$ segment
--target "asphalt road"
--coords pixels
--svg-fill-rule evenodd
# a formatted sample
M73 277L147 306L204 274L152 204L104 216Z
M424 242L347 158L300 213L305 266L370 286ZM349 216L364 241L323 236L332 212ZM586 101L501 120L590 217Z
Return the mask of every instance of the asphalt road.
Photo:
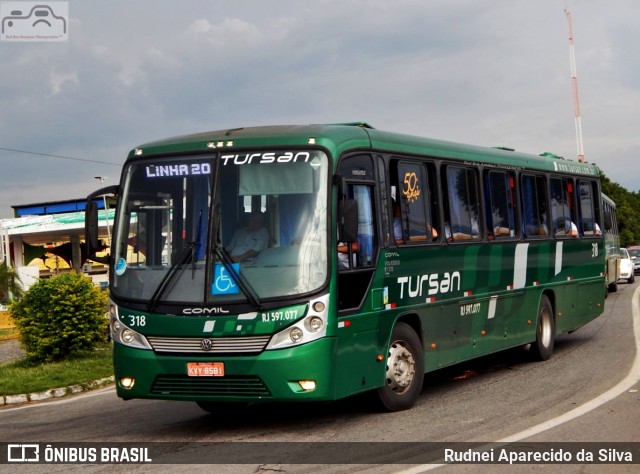
M638 343L634 332L632 300L640 298L637 284L620 284L618 293L609 294L604 314L576 332L558 337L553 357L547 362L531 363L522 349L508 351L428 375L419 401L412 410L396 413L373 412L365 397L356 397L331 404L255 406L243 411L228 410L216 415L207 414L191 403L136 400L125 402L118 399L111 388L56 401L0 410L0 442L79 443L93 441L107 443L127 442L134 446L149 442L168 441L159 459L204 459L201 454L223 442L271 442L275 453L290 451L293 460L299 459L298 442L310 453L334 441L338 447L350 442L373 442L374 451L354 451L354 464L333 464L334 458L312 465L288 464L278 454L276 462L250 462L253 453L244 445L229 445L230 453L246 464L181 466L193 472L252 473L265 471L286 472L326 472L415 473L433 469L434 465L422 465L418 456L416 465L384 463L394 459L411 459L413 443L497 442L505 440L531 442L640 442L640 393L634 365ZM84 465L0 465L0 469L10 467L12 472L54 472L81 469L86 472L175 472L177 465ZM563 465L518 465L518 472L560 472L565 473L638 472L638 465L610 465L584 463ZM475 464L437 467L438 472L513 472L514 466Z

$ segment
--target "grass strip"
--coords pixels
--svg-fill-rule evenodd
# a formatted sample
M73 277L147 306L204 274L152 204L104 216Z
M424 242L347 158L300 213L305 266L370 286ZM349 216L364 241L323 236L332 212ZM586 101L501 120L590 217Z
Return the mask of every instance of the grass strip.
M73 385L80 385L113 375L112 353L109 346L105 345L95 351L76 356L67 360L51 363L34 364L25 359L6 364L0 365L0 396L38 392Z

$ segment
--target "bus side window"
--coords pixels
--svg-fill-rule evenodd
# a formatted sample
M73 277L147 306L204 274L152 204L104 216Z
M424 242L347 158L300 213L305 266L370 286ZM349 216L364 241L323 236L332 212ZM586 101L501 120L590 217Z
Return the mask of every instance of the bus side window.
M448 205L445 226L445 236L449 241L472 240L480 239L481 233L479 226L479 214L480 202L476 171L475 169L449 166L445 170L446 176L447 199Z
M595 201L594 196L597 192L596 182L580 180L578 183L579 209L580 213L579 219L580 223L580 229L583 236L596 236L601 235L601 231L598 220L599 209L596 209L596 199Z
M368 185L354 184L349 184L348 197L356 203L357 215L357 237L355 241L351 242L338 242L338 257L340 268L345 269L351 269L359 267L369 267L373 265L375 258L375 231L373 197L373 187Z
M550 178L551 211L554 237L578 237L578 229L576 225L577 219L573 197L573 182L565 178Z
M486 205L487 224L487 228L490 238L501 239L507 237L512 237L516 236L514 179L513 175L507 172L501 171L489 171L485 179L487 206Z
M524 232L526 237L548 237L549 235L547 220L547 204L546 181L543 176L523 175L521 180L522 186L522 211Z
M438 233L433 224L432 214L430 205L433 185L429 181L430 174L424 164L420 163L400 162L397 169L397 175L398 185L392 190L393 212L393 224L394 238L397 244L430 242L437 239Z

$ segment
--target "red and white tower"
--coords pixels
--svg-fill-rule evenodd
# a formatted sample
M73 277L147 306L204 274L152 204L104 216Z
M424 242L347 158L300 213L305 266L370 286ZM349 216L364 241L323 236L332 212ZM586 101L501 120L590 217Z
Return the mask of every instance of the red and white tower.
M569 35L570 57L570 62L572 81L572 87L574 103L574 112L578 161L583 163L585 160L582 134L581 115L578 88L575 54L573 29L571 13L566 7L565 12L567 20Z

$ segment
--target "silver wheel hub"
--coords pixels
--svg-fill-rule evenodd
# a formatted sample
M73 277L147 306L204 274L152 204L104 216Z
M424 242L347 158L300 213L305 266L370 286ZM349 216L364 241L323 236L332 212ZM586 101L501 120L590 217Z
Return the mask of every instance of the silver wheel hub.
M396 341L390 345L387 363L386 378L388 387L393 391L399 394L404 393L411 384L415 376L415 360L413 355L404 341Z
M541 341L545 348L550 346L552 336L551 323L551 316L546 312L541 313Z

